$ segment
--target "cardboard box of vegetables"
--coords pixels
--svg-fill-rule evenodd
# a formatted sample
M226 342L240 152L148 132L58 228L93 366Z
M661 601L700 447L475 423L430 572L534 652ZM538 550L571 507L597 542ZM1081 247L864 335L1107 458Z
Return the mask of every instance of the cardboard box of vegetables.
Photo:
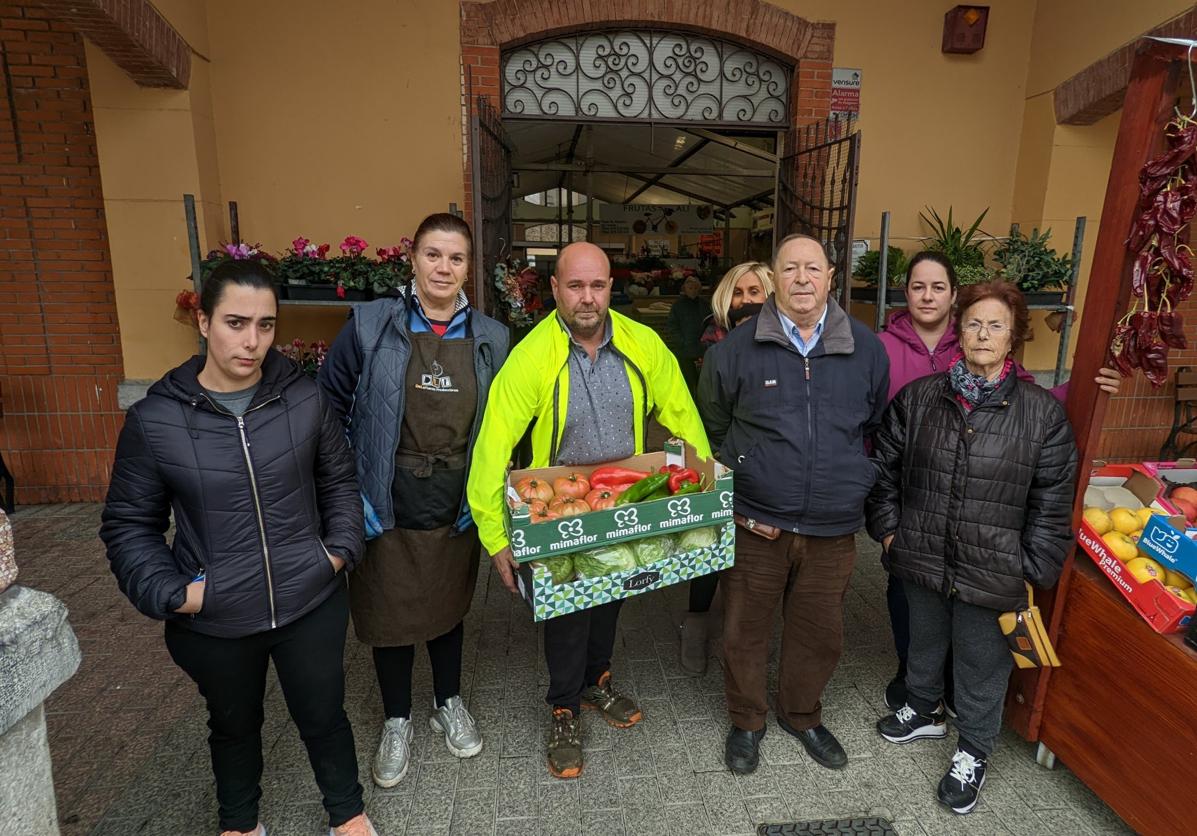
M521 593L532 609L535 621L540 621L664 587L733 566L735 534L733 522L721 524L687 529L677 534L658 534L522 563L517 577Z
M731 524L733 488L732 471L716 461L700 459L692 447L672 438L661 451L589 467L555 467L510 471L507 483L507 528L514 558L521 563L521 585L538 621L727 568L733 559Z

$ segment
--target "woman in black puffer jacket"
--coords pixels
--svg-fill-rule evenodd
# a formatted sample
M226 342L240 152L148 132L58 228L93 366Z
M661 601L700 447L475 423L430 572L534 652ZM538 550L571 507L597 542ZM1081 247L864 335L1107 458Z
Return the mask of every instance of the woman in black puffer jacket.
M353 568L363 551L362 510L354 464L340 423L316 385L290 361L272 349L278 301L270 276L252 261L234 261L216 268L204 284L198 323L209 350L168 373L129 411L119 439L100 535L121 589L143 614L166 621L165 638L171 657L197 684L209 708L210 746L223 832L265 834L257 816L262 762L260 733L268 662L273 660L290 712L308 749L334 832L372 834L364 813L352 732L343 707L343 653L349 614L344 573ZM173 513L174 543L164 540Z
M1026 604L1026 582L1044 588L1056 584L1071 538L1070 521L1077 463L1073 434L1062 406L1048 391L1016 378L1012 356L1028 335L1029 314L1021 293L1011 284L997 281L960 289L956 325L963 352L947 372L913 381L899 392L887 410L873 444L881 474L867 505L869 533L883 544L886 569L903 581L909 598L911 639L906 680L908 703L877 723L881 735L895 744L945 736L943 667L950 646L953 656L958 745L953 762L939 786L939 799L958 813L969 813L976 804L988 757L996 744L1012 659L1007 642L998 625L998 615Z

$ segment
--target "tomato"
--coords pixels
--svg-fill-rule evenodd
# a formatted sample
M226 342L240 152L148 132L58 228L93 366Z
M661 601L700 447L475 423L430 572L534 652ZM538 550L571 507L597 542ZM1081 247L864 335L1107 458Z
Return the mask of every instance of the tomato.
M557 519L561 516L554 508L545 507L542 502L541 508L531 514L531 521L533 524Z
M549 507L549 510L555 510L559 517L577 516L588 512L592 509L584 500L577 498L558 496Z
M584 501L590 506L591 510L604 510L613 507L618 494L618 492L608 488L595 488L587 494Z
M554 480L553 485L554 494L558 497L567 497L581 499L590 491L590 485L585 475L579 472L573 472Z
M531 515L542 514L547 508L547 504L542 500L534 499L527 502L529 511Z
M517 494L526 502L536 499L547 503L554 498L554 492L552 486L546 481L529 476L518 481L515 486Z

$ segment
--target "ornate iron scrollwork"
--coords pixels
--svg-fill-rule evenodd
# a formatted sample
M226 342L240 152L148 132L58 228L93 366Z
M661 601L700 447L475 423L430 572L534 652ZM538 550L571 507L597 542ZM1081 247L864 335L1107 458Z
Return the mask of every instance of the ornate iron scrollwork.
M650 31L618 31L580 34L528 44L503 55L503 104L505 115L547 118L595 118L744 123L777 126L787 125L791 69L773 58L732 43L699 35Z

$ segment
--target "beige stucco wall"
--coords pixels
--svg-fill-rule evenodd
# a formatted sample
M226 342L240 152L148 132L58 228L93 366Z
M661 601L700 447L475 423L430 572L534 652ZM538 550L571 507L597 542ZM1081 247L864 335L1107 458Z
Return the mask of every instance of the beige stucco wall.
M306 0L161 0L156 5L193 46L193 85L187 92L142 90L127 80L99 51L88 49L128 377L154 377L192 351L193 335L170 319L171 303L189 270L180 194L189 190L201 200L204 248L227 237L224 201L238 201L243 237L279 252L298 234L335 245L351 232L378 246L394 243L428 213L464 203L458 7L456 0L361 0L349 5ZM926 204L970 219L988 205L987 231L1003 235L1010 222L1052 226L1059 245L1068 247L1075 214L1097 220L1117 117L1091 128L1059 128L1053 122L1050 90L1055 84L1139 33L1182 11L1187 4L1160 0L1127 4L1111 0L994 0L985 49L973 56L946 56L939 51L945 4L923 0L892 4L819 0L778 0L777 5L812 20L836 21L836 66L861 68L863 141L856 236L876 237L883 208L892 211L895 242L911 251L926 232L917 215ZM332 336L344 311L287 308L279 338ZM1047 334L1028 348L1028 364L1044 369L1054 362L1054 344Z
M1087 217L1087 228L1075 305L1082 310L1119 120L1118 112L1091 126L1055 125L1051 91L1060 83L1146 31L1190 9L1193 3L1176 0L1148 0L1131 3L1107 1L1097 4L1087 0L1043 0L1036 7L1019 146L1019 163L1016 171L1012 218L1026 227L1052 228L1053 241L1060 252L1070 250L1076 216ZM1023 361L1031 368L1053 368L1059 340L1044 327L1036 327L1037 338L1027 346ZM1070 361L1079 328L1073 330L1070 348ZM1041 323L1043 313L1034 318Z
M226 237L216 160L207 63L198 59L193 62L192 83L187 91L140 88L98 48L88 42L86 49L126 378L151 379L196 351L195 331L172 320L175 294L190 287L191 264L182 195L188 192L196 197L201 241L217 241ZM194 31L188 37L201 38Z

